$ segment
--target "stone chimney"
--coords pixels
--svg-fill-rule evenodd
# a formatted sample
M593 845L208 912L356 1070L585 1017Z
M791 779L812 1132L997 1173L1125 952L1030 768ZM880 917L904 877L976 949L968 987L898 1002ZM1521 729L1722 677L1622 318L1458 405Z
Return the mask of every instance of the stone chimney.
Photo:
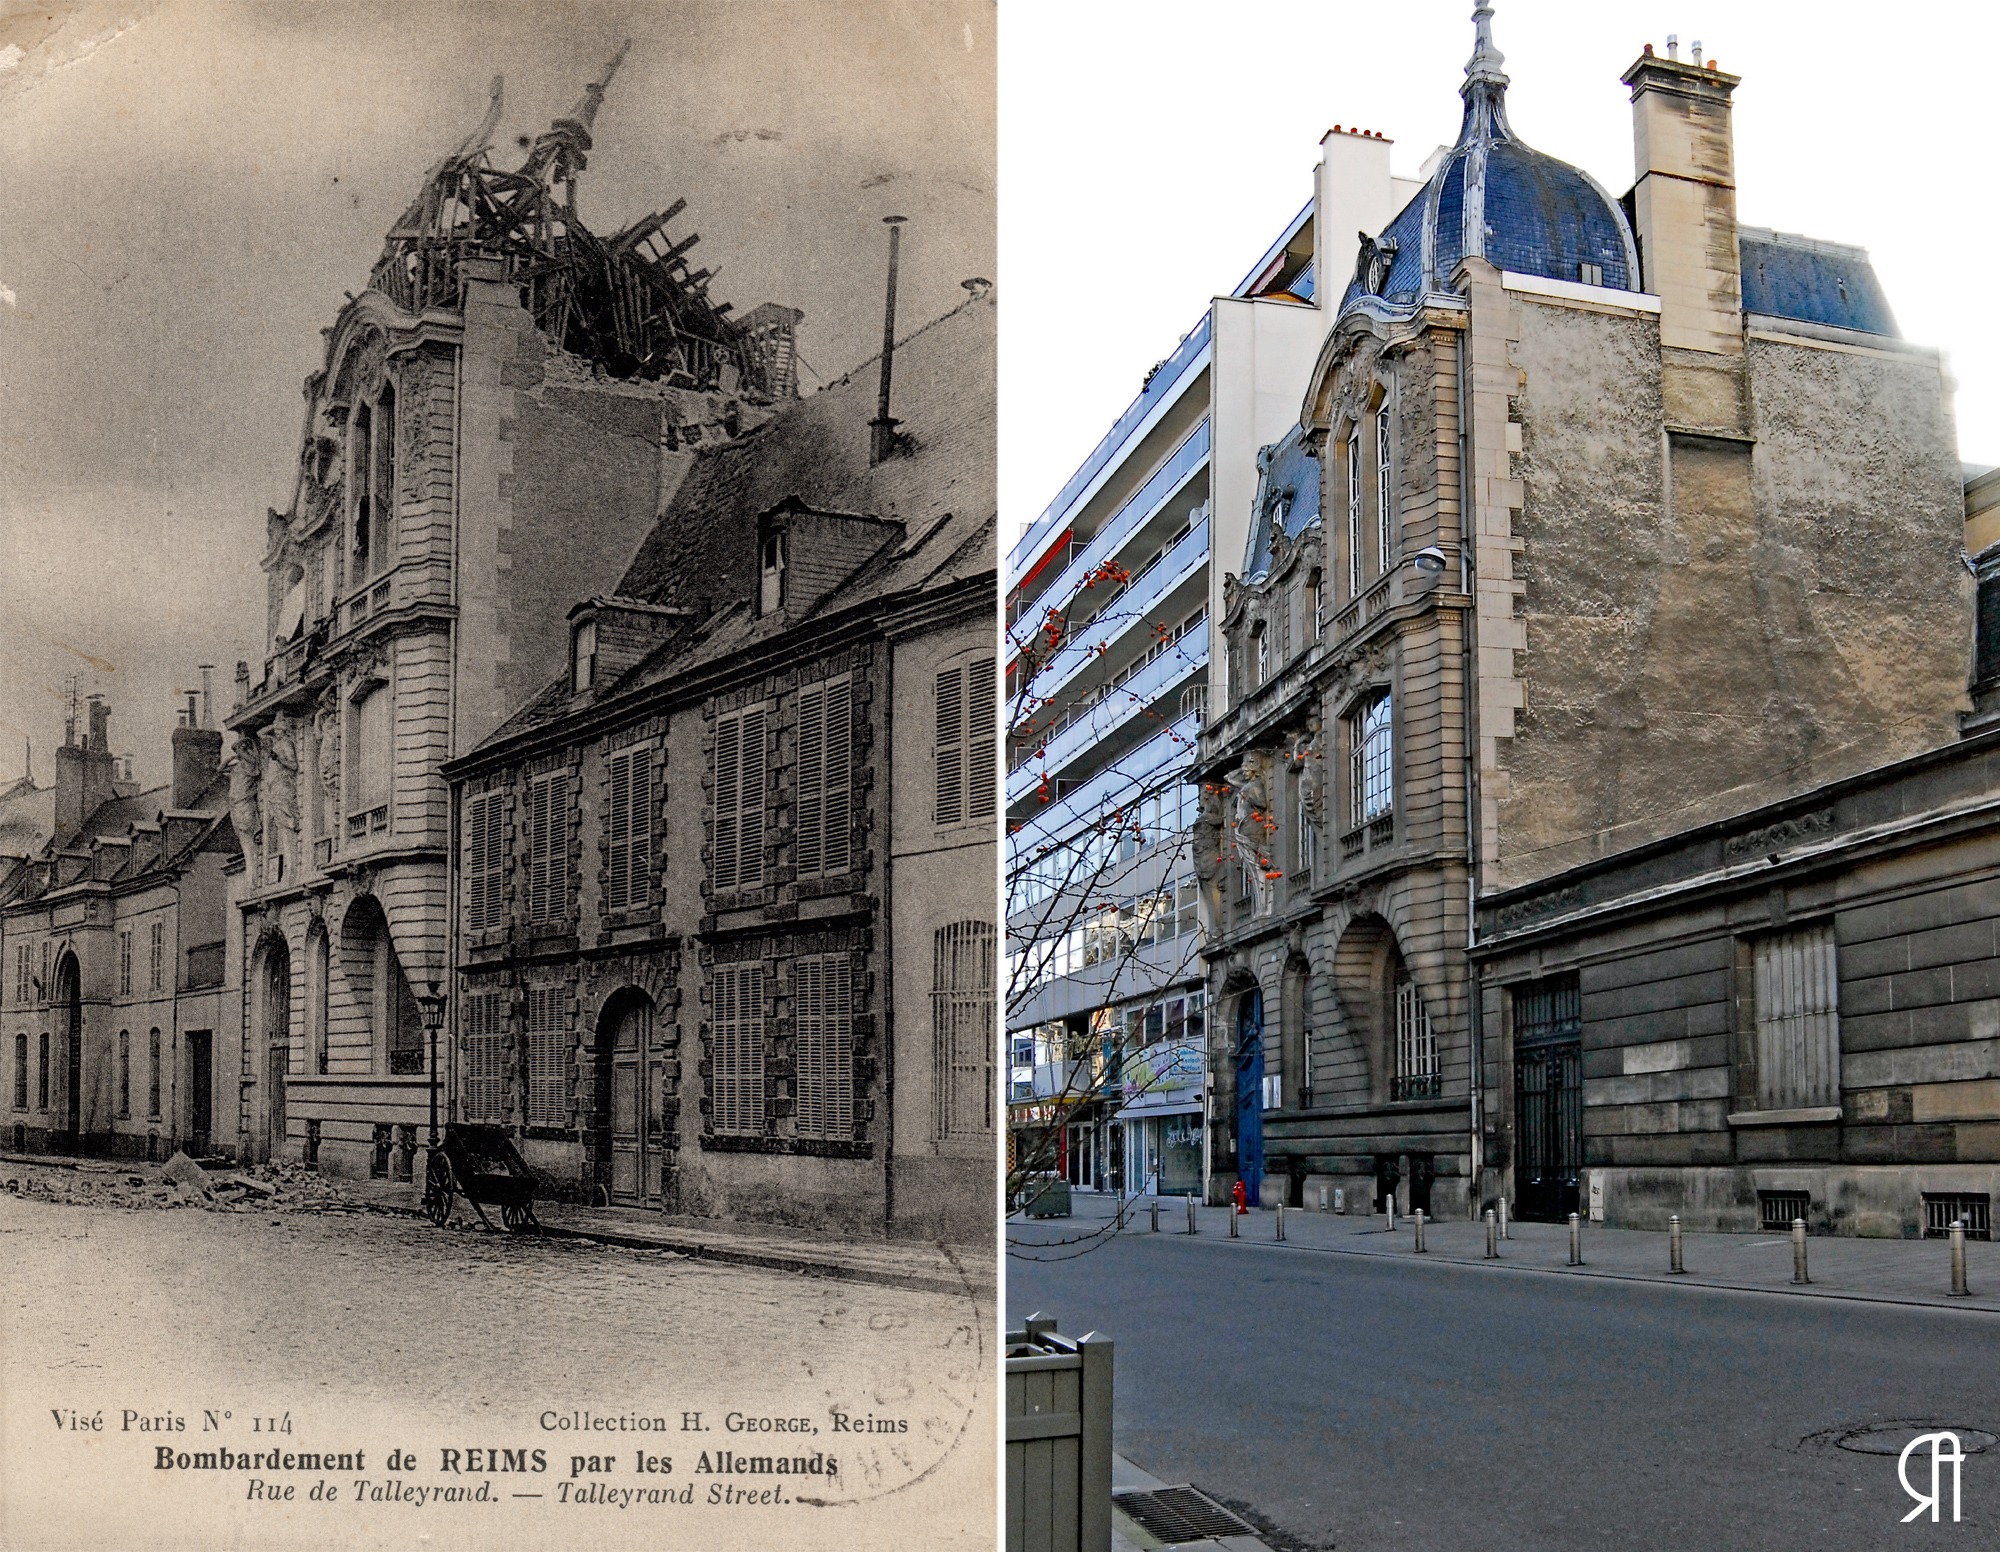
M1741 282L1730 96L1740 79L1703 64L1655 56L1650 46L1621 79L1630 87L1634 119L1636 181L1630 196L1645 288L1661 299L1660 334L1663 349L1733 357L1742 356ZM1740 403L1717 400L1716 394L1733 394L1736 374L1728 374L1728 385L1687 375L1678 386L1685 396L1679 404L1669 386L1668 423L1740 430L1744 414Z
M191 692L183 721L172 731L172 808L187 811L216 778L222 760L223 736L220 730L202 726L204 705Z
M108 748L108 706L95 695L89 701L88 730L83 743L67 742L56 751L54 838L61 844L71 844L80 838L86 823L96 810L115 796L115 761Z

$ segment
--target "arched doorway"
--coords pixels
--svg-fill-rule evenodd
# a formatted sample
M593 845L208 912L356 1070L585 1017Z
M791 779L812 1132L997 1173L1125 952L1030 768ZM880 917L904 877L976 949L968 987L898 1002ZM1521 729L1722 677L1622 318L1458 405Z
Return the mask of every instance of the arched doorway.
M265 1056L267 1158L280 1158L284 1152L287 1133L287 1089L291 1067L291 974L288 948L283 939L273 935L262 947L256 984L260 1029Z
M672 1209L674 1204L673 1170L676 1136L668 1075L668 1043L655 1028L655 1004L644 992L629 987L608 1000L599 1018L597 1032L601 1126L599 1178L613 1204Z
M1236 1030L1236 1096L1237 1172L1250 1202L1259 1202L1264 1165L1262 1122L1264 1080L1263 1045L1263 1003L1261 990L1252 986L1238 996Z
M76 1152L80 1146L82 1127L83 1062L82 1057L82 1020L79 967L75 955L65 950L59 961L55 978L55 995L64 1086L60 1146L63 1151Z

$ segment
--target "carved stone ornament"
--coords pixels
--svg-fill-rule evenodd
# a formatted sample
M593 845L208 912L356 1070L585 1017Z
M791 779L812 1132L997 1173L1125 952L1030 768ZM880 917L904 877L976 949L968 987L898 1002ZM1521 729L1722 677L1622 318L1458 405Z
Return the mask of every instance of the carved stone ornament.
M300 826L297 787L299 760L294 719L281 714L264 733L263 742L266 759L263 775L263 807L269 822L276 829L296 835Z
M239 737L228 764L231 816L240 844L248 850L260 845L262 834L260 791L263 768L262 744L254 734Z

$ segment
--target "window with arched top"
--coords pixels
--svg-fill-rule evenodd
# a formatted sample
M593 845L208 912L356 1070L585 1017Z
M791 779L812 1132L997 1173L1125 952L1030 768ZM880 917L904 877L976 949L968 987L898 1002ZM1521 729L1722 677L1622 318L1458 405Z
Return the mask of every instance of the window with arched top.
M1358 826L1392 811L1394 805L1393 716L1392 696L1386 690L1349 718L1349 747L1350 823Z
M935 1122L937 1136L991 1134L994 1129L995 1053L998 1042L996 1011L996 935L993 923L963 920L937 929L934 934L933 1002Z
M1362 441L1358 425L1348 436L1345 461L1347 477L1346 514L1349 596L1354 597L1360 594L1362 578L1361 514L1362 510Z
M149 1076L148 1119L157 1120L161 1118L162 1063L162 1045L161 1032L157 1027L149 1031Z
M328 935L323 925L315 924L307 934L305 969L305 1025L307 1045L306 1059L308 1072L317 1076L328 1073L328 1020L330 955Z
M343 762L350 836L356 838L388 829L392 751L392 697L389 685L375 680L359 691L350 704L348 745L353 757Z
M28 1107L28 1070L29 1066L28 1039L26 1033L17 1033L14 1046L14 1110L25 1111Z

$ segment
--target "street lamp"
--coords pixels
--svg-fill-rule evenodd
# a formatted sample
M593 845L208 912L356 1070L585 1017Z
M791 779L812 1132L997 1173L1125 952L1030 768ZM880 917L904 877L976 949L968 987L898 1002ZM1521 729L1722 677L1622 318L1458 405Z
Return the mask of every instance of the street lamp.
M416 995L423 1025L429 1037L430 1093L429 1148L436 1149L439 1143L437 1110L438 1088L437 1038L444 1021L447 998L436 981L430 984L429 992Z

